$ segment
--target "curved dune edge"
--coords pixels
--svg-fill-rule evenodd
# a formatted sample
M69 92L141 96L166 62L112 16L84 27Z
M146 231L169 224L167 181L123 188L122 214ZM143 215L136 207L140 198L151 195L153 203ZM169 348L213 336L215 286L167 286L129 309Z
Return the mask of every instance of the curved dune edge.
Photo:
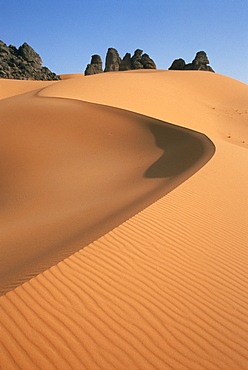
M173 189L197 171L210 159L214 152L214 146L210 140L201 134L144 116L114 108L68 99L39 97L35 91L3 100L0 105L2 115L5 119L2 125L0 166L2 178L1 189L1 211L2 225L1 238L2 266L0 276L1 295L5 293L57 263L112 229Z
M228 77L218 74L199 71L134 70L125 72L105 73L89 76L67 79L43 88L39 92L40 96L71 98L115 107L128 110L194 130L205 134L211 139L219 138L233 144L248 148L248 110L247 106L248 96L248 88L246 84Z
M0 298L0 320L3 334L0 338L2 367L18 369L42 368L124 369L246 369L248 361L247 340L248 336L247 249L247 175L245 169L247 165L248 156L246 148L234 145L215 130L213 124L211 136L217 149L216 154L205 166L173 191L82 250ZM246 110L241 98L246 96L237 88L233 90L233 100L229 99L229 109L236 109L234 97L239 95L239 109ZM236 137L243 132L244 115L235 116ZM213 119L224 128L226 112L223 108L223 116L211 111L211 124ZM197 115L207 119L204 113L210 112L196 102L195 108L201 108ZM204 123L199 131L203 132L206 128Z
M227 144L219 142L219 158L216 154L207 165L178 188L79 252L0 298L2 334L2 363L5 367L28 369L32 368L135 369L246 369L248 358L247 334L248 330L247 253L247 231L245 222L240 221L247 216L247 209L244 205L245 194L240 183L230 176L235 169L236 175L244 178L243 167L247 157L247 151L234 146L228 169L223 166L223 160L230 152ZM235 203L226 195L235 197L242 192L243 196ZM216 182L213 175L217 168L221 179ZM230 188L223 190L222 181L229 181Z
M41 81L25 80L5 79L1 79L0 77L0 87L1 85L0 94L0 100L23 94L32 91L41 90L39 89L43 88L53 85L51 84L55 82L47 81Z

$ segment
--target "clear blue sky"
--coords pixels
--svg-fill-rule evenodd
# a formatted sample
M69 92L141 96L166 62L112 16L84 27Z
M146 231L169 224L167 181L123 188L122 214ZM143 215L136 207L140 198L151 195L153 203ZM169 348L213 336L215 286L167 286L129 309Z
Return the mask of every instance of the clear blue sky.
M117 49L122 58L126 52L133 53L136 48L143 49L156 63L158 69L168 69L173 60L181 57L187 62L191 62L197 51L203 50L207 52L212 68L219 73L239 80L248 84L248 0L92 0L0 0L1 17L0 26L0 39L6 43L19 47L22 43L27 42L39 53L43 60L43 64L58 74L84 72L93 54L100 54L104 62L107 49L112 46Z

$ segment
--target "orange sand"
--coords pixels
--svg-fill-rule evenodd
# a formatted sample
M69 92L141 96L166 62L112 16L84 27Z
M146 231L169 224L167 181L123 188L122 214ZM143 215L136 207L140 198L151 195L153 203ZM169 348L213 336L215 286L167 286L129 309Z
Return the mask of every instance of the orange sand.
M247 177L248 149L248 86L219 74L195 71L162 71L156 70L107 73L93 76L71 75L62 76L62 81L46 82L0 80L1 144L0 166L1 170L1 243L0 354L0 367L4 369L242 369L248 369L248 292L247 288L248 236Z

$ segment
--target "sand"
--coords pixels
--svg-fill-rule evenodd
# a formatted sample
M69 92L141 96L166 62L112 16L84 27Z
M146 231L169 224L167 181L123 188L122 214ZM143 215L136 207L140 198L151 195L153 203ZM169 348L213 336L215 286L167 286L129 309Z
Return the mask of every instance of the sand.
M0 166L1 170L1 229L0 366L5 369L248 369L248 293L247 289L248 235L247 179L248 147L248 87L240 82L218 74L196 71L168 71L156 70L107 73L91 76L78 74L62 76L62 81L53 82L0 80L1 144Z

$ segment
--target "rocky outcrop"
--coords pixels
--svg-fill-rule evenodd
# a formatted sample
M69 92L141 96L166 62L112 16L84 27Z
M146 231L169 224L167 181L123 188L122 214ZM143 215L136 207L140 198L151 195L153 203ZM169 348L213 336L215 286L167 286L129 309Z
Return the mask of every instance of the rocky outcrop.
M208 66L209 62L206 52L202 51L198 51L200 52L197 52L195 57L192 63L186 65L185 68L186 69L201 70L214 72L214 71L209 65Z
M25 43L19 47L18 52L21 57L28 62L31 63L39 65L42 65L42 60L39 55L39 54L35 52L33 48L26 43Z
M131 70L132 68L131 58L131 54L130 53L126 53L123 59L121 60L119 70L122 71Z
M103 72L102 65L102 61L100 56L98 55L93 55L91 58L91 63L87 65L85 72L85 75L90 75L97 74Z
M208 66L209 62L206 52L202 51L198 51L200 52L197 52L195 57L193 61L191 63L187 64L185 62L182 58L174 60L172 64L169 68L169 70L196 70L209 71L214 72L214 71L209 65Z
M143 50L139 49L138 49L136 50L135 50L134 54L131 59L132 70L133 69L143 69L143 64L141 62Z
M109 48L106 56L105 67L104 73L105 72L107 72L118 71L120 66L121 60L121 59L117 50L113 48Z
M14 79L39 80L58 80L61 78L52 72L46 67L42 67L42 60L38 53L35 52L33 48L26 43L22 45L17 49L16 47L11 45L7 46L3 41L0 41L0 78Z
M186 63L185 62L184 60L180 58L181 59L175 59L172 64L169 68L169 70L184 70L185 68Z
M123 71L138 69L156 69L156 65L154 61L150 58L148 54L143 54L143 51L140 49L135 50L134 54L131 58L131 53L126 53L123 59L121 59L117 50L113 48L109 48L106 56L105 67L104 72ZM88 64L85 71L85 75L89 75L102 72L102 67L99 69L96 68L91 59L91 64ZM101 59L100 56L97 57ZM94 57L96 56L92 56L92 58Z
M148 54L143 54L142 56L143 50L139 49L137 49L131 59L132 69L156 69L156 65L154 61L150 58Z
M141 58L141 63L145 69L156 69L156 65L154 61L150 58L148 54L143 54Z

